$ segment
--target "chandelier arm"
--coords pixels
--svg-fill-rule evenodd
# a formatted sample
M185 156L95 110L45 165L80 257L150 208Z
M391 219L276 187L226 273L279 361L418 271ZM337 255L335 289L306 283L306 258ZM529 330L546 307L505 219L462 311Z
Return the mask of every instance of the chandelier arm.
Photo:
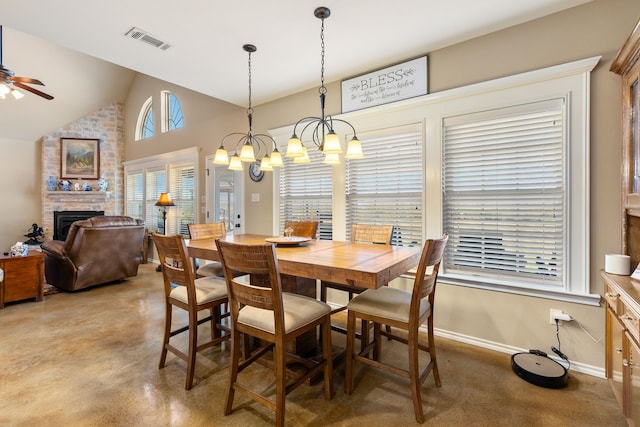
M356 131L353 125L347 121L342 119L333 118L330 116L328 116L328 121L332 122L331 123L331 129L333 129L333 121L343 123L349 126L353 132L355 138L356 137L357 137Z

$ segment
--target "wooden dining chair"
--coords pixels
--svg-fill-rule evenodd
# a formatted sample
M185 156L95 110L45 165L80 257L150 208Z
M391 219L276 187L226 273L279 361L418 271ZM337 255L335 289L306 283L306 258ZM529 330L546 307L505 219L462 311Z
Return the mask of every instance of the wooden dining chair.
M283 292L274 244L246 245L228 242L217 239L216 243L227 281L232 324L230 377L224 412L228 416L232 411L235 390L242 392L258 402L275 411L276 425L283 426L285 417L285 398L287 394L308 379L321 375L324 379L324 397L331 400L333 387L330 324L331 308L326 304L309 297ZM275 400L239 380L239 374L271 349L273 353L273 366L275 370ZM322 356L309 359L287 352L287 344L309 330L315 332L319 325L322 329ZM250 336L259 339L261 347L251 352L246 351L241 359L241 334L245 335L245 344ZM306 368L297 378L288 381L287 360L295 362ZM251 283L247 281L247 276L233 278L231 271L239 271L250 275Z
M292 236L303 237L308 237L314 239L317 237L318 221L303 220L301 221L285 221L285 230L291 227L292 231Z
M187 363L187 373L185 389L192 389L194 379L196 354L200 351L230 339L230 329L221 323L221 305L227 303L227 287L223 278L209 277L195 279L191 260L183 237L179 235L165 236L153 232L152 237L158 252L164 283L166 312L164 336L159 369L165 366L168 350ZM188 314L188 325L172 330L172 314L174 306L185 310ZM206 342L198 345L198 325L211 321L211 338ZM170 342L171 338L184 332L188 332L188 348L186 352L181 350ZM209 309L209 316L198 321L198 312Z
M224 238L226 235L226 226L224 222L218 222L214 223L188 224L190 239L195 239ZM200 265L200 260L194 258L194 263L196 270L196 276L201 277L214 276L223 277L223 272L221 264L215 261Z
M370 289L354 297L348 304L345 380L345 392L350 395L353 390L354 362L357 361L404 377L409 379L416 421L420 423L424 422L424 415L422 405L421 388L429 373L432 371L436 387L441 387L436 356L433 328L435 293L439 269L448 237L446 233L439 240L426 240L417 270L412 292L386 286L374 290ZM403 369L380 360L382 335L408 345L408 369ZM354 353L355 327L357 318L373 323L373 341L369 343L358 353ZM420 371L419 362L419 349L429 353L429 361L424 370ZM382 323L407 332L405 336L400 336L381 330ZM420 325L427 321L427 346L419 342Z
M393 232L393 225L379 225L353 224L351 231L351 243L364 243L390 245ZM351 300L354 294L359 294L367 289L350 285L321 281L321 301L327 302L327 290L332 289L348 293L348 299ZM332 314L342 311L346 309L346 305L333 308ZM332 329L338 332L347 333L344 329L334 325ZM362 330L366 337L366 332L363 327ZM363 321L362 326L366 325Z

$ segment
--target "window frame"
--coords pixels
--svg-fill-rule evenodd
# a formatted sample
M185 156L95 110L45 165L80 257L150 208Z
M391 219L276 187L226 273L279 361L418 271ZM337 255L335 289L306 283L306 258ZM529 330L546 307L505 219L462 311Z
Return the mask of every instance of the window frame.
M161 133L164 133L179 129L184 127L184 116L181 104L177 96L172 92L168 90L161 90ZM179 115L179 120L177 123L174 119Z
M424 234L423 239L440 237L443 233L441 164L442 158L442 132L441 125L443 117L530 102L537 99L564 97L568 99L569 147L572 162L568 168L569 176L568 209L571 216L568 222L567 274L561 290L514 286L509 283L497 281L489 283L448 274L445 267L440 271L439 281L451 284L592 305L599 305L600 295L590 293L589 149L590 73L602 57L598 56L457 88L393 103L335 116L348 121L360 132L418 122L423 122L425 131L423 145L425 194L423 208ZM346 240L344 163L333 167L333 239ZM284 151L294 127L290 125L269 131L277 143L279 150ZM274 203L274 231L279 223L279 203ZM274 178L274 194L279 194L277 187L278 180ZM367 146L363 146L365 161Z
M145 101L141 107L138 116L137 122L136 124L135 141L137 141L153 137L155 132L154 128L153 111L153 100L150 95ZM151 123L151 127L149 130L148 124L149 120ZM151 134L146 134L148 130Z

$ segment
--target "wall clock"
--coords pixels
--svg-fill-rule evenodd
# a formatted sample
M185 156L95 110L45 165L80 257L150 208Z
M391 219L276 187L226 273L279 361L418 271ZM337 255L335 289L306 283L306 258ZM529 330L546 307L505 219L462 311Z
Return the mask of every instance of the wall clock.
M260 171L260 163L258 162L254 162L249 165L249 175L252 181L257 182L261 181L263 179L264 175L264 171Z

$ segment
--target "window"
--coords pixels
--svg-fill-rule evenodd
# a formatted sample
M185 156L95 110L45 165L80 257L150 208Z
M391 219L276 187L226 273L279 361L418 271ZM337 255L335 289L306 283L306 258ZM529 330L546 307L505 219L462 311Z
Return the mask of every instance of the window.
M136 126L136 135L135 139L136 141L147 138L152 137L154 134L153 118L152 97L149 97L145 102L141 108Z
M366 151L366 159L360 160L348 161L346 169L346 204L347 216L346 233L350 233L351 225L357 223L380 225L393 224L395 229L392 238L392 245L422 245L422 210L423 188L422 143L423 139L421 124L415 124L359 134Z
M161 131L164 133L180 128L184 125L182 108L175 94L169 91L161 91L162 107L162 122Z
M565 266L565 231L567 227L566 202L567 183L564 171L566 138L565 99L554 99L529 104L443 118L443 207L444 229L451 236L445 254L446 272L470 276L494 277L529 286L548 285L562 289Z
M197 222L197 182L195 178L198 173L198 148L191 148L183 150L131 161L125 162L125 212L130 216L144 220L148 230L164 233L162 213L163 209L155 205L161 193L169 191L176 206L167 207L167 234L180 234L188 236L188 229L187 224Z
M280 174L280 233L284 228L284 220L318 220L318 239L332 239L332 167L322 163L323 155L317 148L309 147L309 155L311 163L294 165L291 159L284 158L285 165Z

